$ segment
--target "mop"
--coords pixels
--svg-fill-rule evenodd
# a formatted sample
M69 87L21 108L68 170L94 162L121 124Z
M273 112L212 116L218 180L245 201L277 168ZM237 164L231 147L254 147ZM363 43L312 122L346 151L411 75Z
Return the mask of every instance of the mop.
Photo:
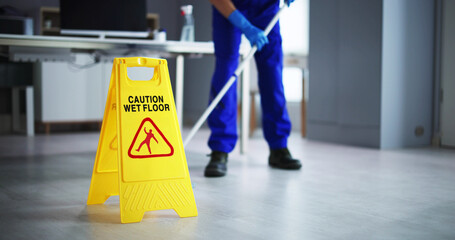
M232 85L244 69L246 65L251 59L257 50L257 46L254 45L248 54L244 59L239 65L233 74L225 85L218 94L212 101L208 107L201 116L193 127L183 143L184 149L189 142L200 128L205 121L216 106ZM286 8L287 4L283 4L283 5L275 15L268 25L264 31L264 35L268 35L277 22L284 9Z

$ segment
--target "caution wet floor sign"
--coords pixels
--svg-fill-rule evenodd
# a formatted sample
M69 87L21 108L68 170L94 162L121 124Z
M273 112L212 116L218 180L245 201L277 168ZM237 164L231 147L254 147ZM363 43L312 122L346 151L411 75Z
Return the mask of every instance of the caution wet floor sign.
M174 209L180 217L198 216L182 142L166 61L162 59L140 58L116 58L114 62L101 132L87 204L102 204L112 195L120 195L121 223L140 222L145 211L168 209ZM129 79L127 75L127 67L150 67L155 69L152 79L145 81L134 81Z

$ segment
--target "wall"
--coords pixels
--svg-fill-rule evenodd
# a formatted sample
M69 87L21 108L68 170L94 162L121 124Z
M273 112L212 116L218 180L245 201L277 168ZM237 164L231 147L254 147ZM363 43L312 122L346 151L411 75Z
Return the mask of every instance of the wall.
M444 0L443 5L442 49L441 66L441 85L443 92L443 99L441 103L441 145L451 147L455 147L455 66L455 11L455 1L451 0Z
M434 2L430 0L384 0L383 35L382 83L381 114L381 148L388 148L427 145L431 144L432 106L433 65L434 19ZM416 134L416 128L423 127L423 135Z
M310 139L377 148L390 148L429 145L431 141L433 66L434 4L431 0L376 0L372 1L352 0L320 0L310 2L310 48L309 67L310 75L308 111L308 138Z
M381 67L382 1L378 0L367 1L359 0L345 0L341 1L325 0L310 1L310 34L309 67L310 76L309 85L309 95L307 119L307 135L309 139L373 147L379 147L380 95Z

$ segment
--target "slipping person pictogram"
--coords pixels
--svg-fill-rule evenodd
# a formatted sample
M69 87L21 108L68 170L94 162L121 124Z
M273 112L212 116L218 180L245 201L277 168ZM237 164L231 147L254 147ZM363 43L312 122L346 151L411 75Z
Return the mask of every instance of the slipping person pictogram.
M151 154L150 141L152 137L156 142L157 144L158 142L158 140L157 140L152 132L152 129L151 129L147 132L146 128L144 126L144 131L147 135L146 137L141 143L136 151L139 152L142 146L145 144L147 145L149 153Z
M128 149L128 156L131 158L144 158L165 157L172 156L174 152L174 149L172 145L166 137L161 131L155 123L149 118L142 119L143 120L138 128L129 148ZM140 152L144 144L147 144L148 152L144 151ZM152 137L156 143L151 142ZM146 136L143 135L145 131ZM153 153L151 152L153 148Z

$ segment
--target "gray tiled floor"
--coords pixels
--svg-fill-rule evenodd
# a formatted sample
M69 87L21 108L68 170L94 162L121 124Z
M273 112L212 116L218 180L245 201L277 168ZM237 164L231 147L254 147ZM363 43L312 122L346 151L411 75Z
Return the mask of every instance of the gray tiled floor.
M85 206L99 134L58 134L30 138L19 136L0 136L0 239L455 239L455 150L427 148L385 151L342 146L304 140L296 134L291 136L290 147L294 155L304 161L304 170L287 172L268 168L265 162L269 151L259 133L251 140L248 155L241 156L236 149L230 156L228 177L217 179L206 179L202 174L207 158L208 149L205 143L209 131L203 129L187 147L186 152L199 213L198 217L181 219L171 210L148 212L141 223L131 224L120 224L118 197L112 197L103 205Z

